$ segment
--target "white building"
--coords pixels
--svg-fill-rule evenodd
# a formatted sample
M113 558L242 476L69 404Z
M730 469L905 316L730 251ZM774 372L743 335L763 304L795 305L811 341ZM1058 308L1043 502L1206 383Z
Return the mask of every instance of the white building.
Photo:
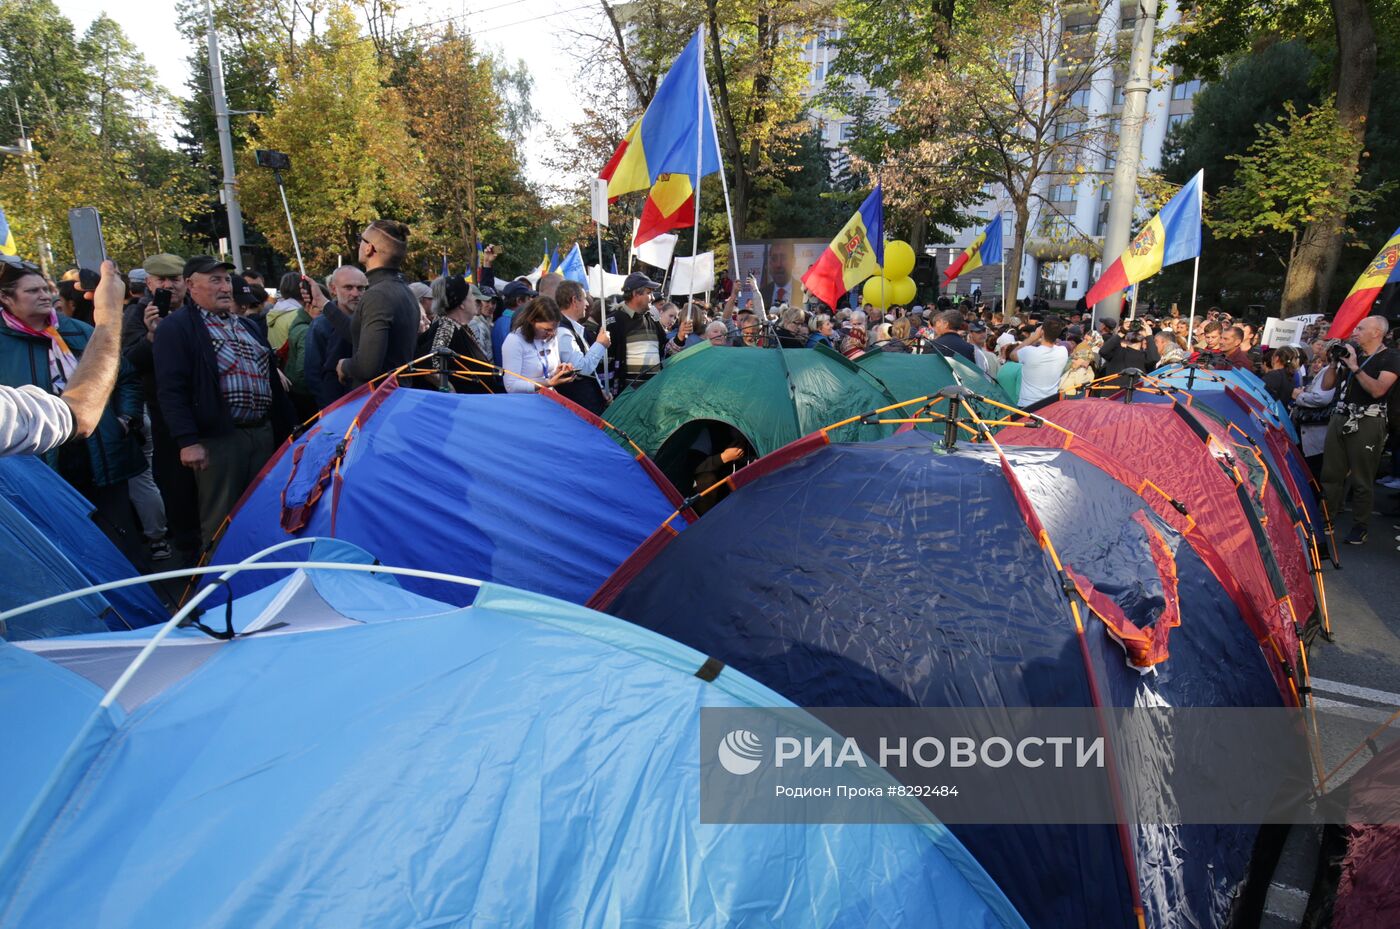
M1048 176L1041 181L1031 205L1031 217L1020 275L1006 284L1020 297L1039 294L1053 300L1074 301L1084 295L1102 270L1101 251L1116 150L1115 130L1124 100L1126 63L1100 68L1079 101L1085 119L1108 127L1107 155L1094 155L1096 162L1077 184L1068 176ZM1175 82L1171 73L1157 73L1148 98L1140 168L1144 174L1160 168L1167 130L1190 116L1199 81ZM969 229L943 231L953 237L950 245L929 246L941 272L977 235L999 211L1003 217L1003 243L1009 255L1014 241L1014 223L1009 200L999 186L983 188L989 199L974 212L979 221ZM1071 34L1117 35L1130 41L1138 8L1131 0L1108 0L1100 16L1095 17L1096 3L1068 8L1064 28ZM815 36L803 50L810 69L808 100L820 93L837 52L829 45L841 33L833 29ZM838 165L845 157L844 144L850 140L853 122L849 116L813 110L824 141ZM943 292L968 294L979 287L985 298L1001 294L1002 267L995 263L962 276ZM1165 0L1157 25L1158 38L1180 18L1174 3ZM885 102L877 90L866 91L878 105Z

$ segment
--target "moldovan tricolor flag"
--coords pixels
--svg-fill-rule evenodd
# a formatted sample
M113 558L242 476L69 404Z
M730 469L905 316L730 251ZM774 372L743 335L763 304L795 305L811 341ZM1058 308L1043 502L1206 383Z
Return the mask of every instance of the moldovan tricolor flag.
M705 84L702 39L699 29L663 79L642 117L633 126L598 177L608 181L608 196L610 200L629 192L651 188L665 175L686 174L694 178L698 161L700 177L720 171L720 162Z
M1201 247L1202 172L1198 172L1130 242L1125 252L1107 269L1085 297L1086 303L1091 305L1157 273L1162 267L1200 256Z
M683 174L662 174L649 193L644 205L633 244L639 245L673 229L693 226L695 221L695 205L693 185L690 176Z
M1338 310L1325 338L1332 339L1345 339L1351 334L1357 324L1368 315L1381 289L1386 283L1400 279L1400 229L1397 229L1360 276Z
M943 284L946 285L961 275L986 265L999 263L1003 261L1002 217L998 214L964 251L945 271Z
M883 203L881 187L877 184L872 192L820 257L802 277L806 290L830 307L835 307L842 296L862 281L876 273L883 260Z

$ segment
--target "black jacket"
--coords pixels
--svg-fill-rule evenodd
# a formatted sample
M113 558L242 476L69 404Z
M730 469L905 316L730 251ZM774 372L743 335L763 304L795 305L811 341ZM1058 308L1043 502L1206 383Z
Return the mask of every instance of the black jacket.
M412 361L415 357L421 311L402 273L396 269L380 268L368 272L369 288L365 291L359 307L351 318L352 354L346 365L351 385L358 386Z
M197 444L204 438L227 434L233 431L234 425L221 391L213 344L197 308L187 301L163 320L158 327L153 345L154 365L159 403L171 436L181 448ZM245 317L233 317L268 348L269 377L272 405L269 412L275 437L279 440L289 434L294 414L273 362L273 355L263 327Z
M960 355L973 364L976 365L976 356L974 346L960 335L951 331L945 333L934 340L934 344L939 346L942 350Z
M350 315L344 313L333 300L326 304L320 316L312 322L306 337L303 375L307 388L319 408L324 409L347 392L347 388L339 381L336 369L338 362L351 357Z
M1137 368L1145 372L1149 372L1155 369L1159 358L1155 339L1149 338L1142 343L1142 348L1128 348L1123 345L1121 337L1116 334L1106 338L1100 350L1100 357L1104 363L1103 374L1117 374L1128 368Z

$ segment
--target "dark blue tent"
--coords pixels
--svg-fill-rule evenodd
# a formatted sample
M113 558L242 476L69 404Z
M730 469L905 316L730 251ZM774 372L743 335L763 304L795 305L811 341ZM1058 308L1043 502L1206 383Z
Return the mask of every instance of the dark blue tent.
M639 628L561 601L488 583L466 609L422 598L382 577L309 567L234 602L232 619L242 636L225 642L182 628L158 645L120 693L109 690L153 633L91 635L0 646L0 739L6 747L7 779L0 810L0 927L346 927L509 926L906 927L1022 929L1025 925L986 874L944 827L924 821L877 825L708 825L701 822L699 738L702 708L787 706L781 697L731 669L698 677L707 656Z
M137 576L138 572L92 520L93 506L39 458L31 456L0 457L0 547L7 560L4 583L0 585L0 611L45 598L55 593ZM89 596L15 619L0 634L12 640L115 629L137 628L168 618L169 613L148 586L141 585Z
M360 545L390 563L509 584L581 604L651 531L682 504L678 494L640 451L626 451L609 437L600 420L550 391L527 395L466 395L400 387L392 378L372 390L367 386L326 411L308 431L283 446L237 507L216 546L212 564L231 563L285 539L309 536L335 537ZM450 602L462 602L463 588L412 578L404 583L421 594ZM234 590L247 591L273 578L236 578Z
M804 444L762 459L735 476L736 492L661 549L641 553L620 570L592 604L700 648L805 706L1092 706L1095 684L1104 706L1278 706L1282 701L1261 650L1238 612L1196 552L1136 494L1084 460L1061 450L1007 449L1005 468L993 448L961 446L944 455L929 436L910 433L867 445ZM1222 927L1235 907L1260 907L1263 896L1247 881L1257 828L1208 826L1136 827L1126 844L1110 826L951 826L1033 927L1133 927L1141 904L1149 927ZM1041 526L1095 612L1081 637L1053 560L1039 542ZM1025 798L1008 796L1006 820L1013 823ZM1150 664L1155 674L1141 674L1124 660Z

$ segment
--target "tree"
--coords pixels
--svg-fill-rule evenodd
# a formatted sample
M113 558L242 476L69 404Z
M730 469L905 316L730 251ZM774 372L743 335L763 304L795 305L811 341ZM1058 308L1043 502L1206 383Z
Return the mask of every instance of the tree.
M1301 114L1288 102L1283 120L1259 127L1260 135L1247 154L1230 156L1239 165L1234 186L1220 190L1212 227L1216 233L1227 238L1255 237L1264 232L1280 233L1288 237L1288 253L1277 257L1287 271L1283 292L1297 291L1298 286L1289 287L1296 275L1312 273L1308 263L1299 261L1304 235L1319 216L1349 217L1367 211L1379 196L1378 192L1362 190L1358 184L1356 141L1329 100Z
M72 103L85 100L88 90L88 78L72 25L51 0L0 0L0 92L4 95L0 109L0 136L7 145L20 137L19 117L23 113L28 131L62 124Z
M1170 59L1188 71L1208 76L1219 72L1224 63L1253 46L1272 39L1304 37L1319 45L1326 45L1332 63L1330 89L1334 96L1338 122L1352 138L1354 157L1343 167L1359 173L1377 66L1376 13L1392 20L1395 5L1387 0L1291 0L1269 4L1241 5L1225 0L1195 0L1184 10L1183 27ZM1285 316L1324 311L1330 307L1330 293L1347 226L1347 216L1324 212L1316 215L1303 231L1298 242L1282 298L1282 311Z
M970 0L955 41L948 37L940 44L946 55L900 85L898 102L890 118L894 129L878 163L871 165L885 185L887 204L907 212L957 211L987 196L980 191L997 185L1005 191L1014 214L1014 240L1007 267L1019 270L1034 211L1043 220L1035 232L1069 250L1090 248L1090 230L1078 230L1042 191L1048 178L1075 185L1099 175L1110 136L1106 119L1094 117L1085 102L1090 94L1104 92L1093 85L1096 73L1120 60L1124 52L1114 37L1066 29L1067 4L1059 2ZM1090 22L1098 22L1102 9L1088 14Z
M509 253L524 250L541 218L538 199L524 181L518 154L518 137L528 120L528 75L504 66L497 57L482 55L471 38L450 28L416 48L416 64L408 76L405 98L413 133L424 159L422 208L424 236L416 236L430 251L451 256L454 264L473 259L482 228ZM510 103L501 88L511 89L524 99Z
M278 93L271 113L252 117L252 145L287 152L293 157L292 169L284 173L287 197L297 226L303 257L310 268L334 267L337 255L347 253L346 224L361 225L381 216L407 218L415 214L422 185L422 159L409 137L407 115L399 93L384 84L385 68L377 58L373 44L361 35L353 11L344 3L336 3L325 14L323 35L301 42L293 54L284 51L277 68ZM240 188L245 211L279 252L290 257L293 251L290 234L285 225L282 203L271 172L255 166L250 150L239 154Z
M163 147L151 123L168 108L171 102L159 91L151 69L135 45L112 19L99 15L79 42L72 41L72 24L50 4L39 2L20 9L10 4L0 5L0 49L4 50L3 70L14 100L21 100L20 109L36 150L28 159L7 158L0 167L0 197L23 249L36 251L36 239L45 232L55 258L62 264L72 259L67 235L67 209L78 204L96 207L102 215L107 251L127 268L153 252L182 247L183 222L199 207L199 177L179 155Z
M1204 172L1204 206L1208 217L1216 210L1219 190L1234 183L1238 165L1237 156L1245 155L1258 138L1260 129L1285 115L1286 103L1305 110L1320 101L1320 95L1310 81L1318 66L1317 58L1304 42L1272 43L1231 62L1194 96L1192 117L1168 132L1163 154L1162 177L1179 185L1200 171ZM1261 230L1248 238L1230 239L1214 235L1201 253L1198 290L1223 305L1276 304L1281 295L1285 270L1276 257L1287 254L1291 245L1281 233ZM1183 263L1166 268L1145 286L1159 294L1185 299L1192 284L1193 263Z

